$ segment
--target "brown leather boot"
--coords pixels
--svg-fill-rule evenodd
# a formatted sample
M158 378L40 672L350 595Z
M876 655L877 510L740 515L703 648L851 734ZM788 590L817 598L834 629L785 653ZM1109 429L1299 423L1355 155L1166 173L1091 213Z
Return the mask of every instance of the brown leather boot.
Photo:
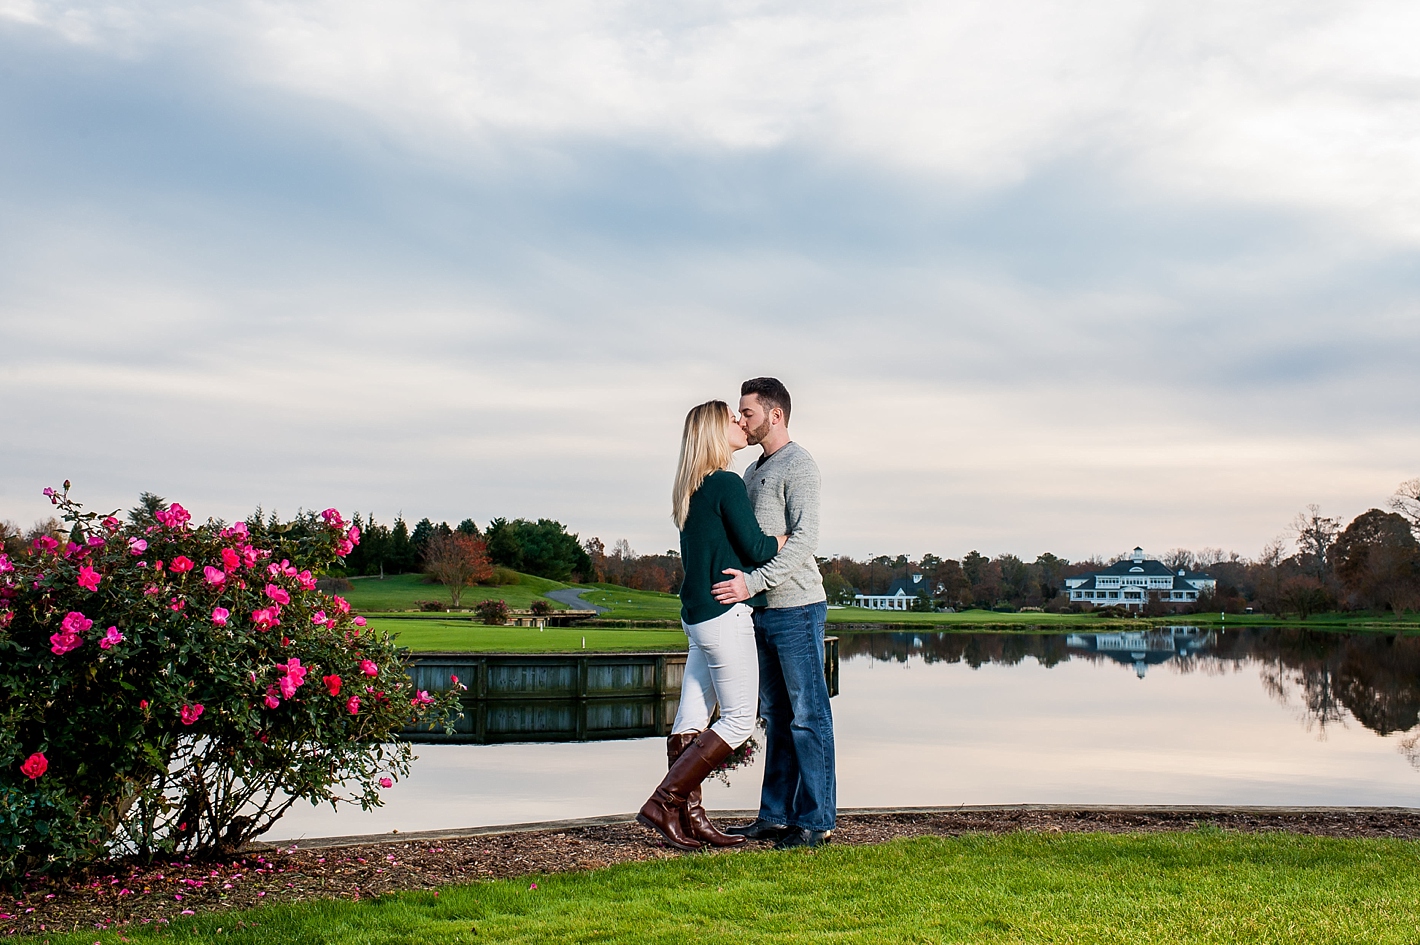
M687 802L682 818L682 830L685 835L707 844L718 847L736 846L746 842L746 837L726 835L717 829L702 806L702 788L698 785L687 797ZM668 764L672 765L687 746L693 742L699 733L691 732L671 735L667 740Z
M705 731L683 750L653 794L642 807L636 818L638 822L657 831L674 847L684 850L694 850L700 848L700 843L682 831L681 820L688 796L719 763L733 751L714 731Z

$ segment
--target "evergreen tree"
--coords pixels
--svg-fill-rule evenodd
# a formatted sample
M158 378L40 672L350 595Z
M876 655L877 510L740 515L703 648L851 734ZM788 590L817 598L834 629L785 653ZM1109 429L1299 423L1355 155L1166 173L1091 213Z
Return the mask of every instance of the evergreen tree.
M429 518L425 517L420 520L414 528L410 540L414 553L416 562L422 562L424 553L429 540L434 533L435 529L433 524Z
M490 560L496 565L517 570L523 570L523 557L521 545L515 525L500 517L491 520L485 533L486 549Z
M475 522L471 518L467 518L458 524L455 530L459 533L470 537L481 538L482 536Z
M398 515L390 532L389 547L385 563L387 573L404 573L416 570L416 554L411 542L407 524L401 514Z

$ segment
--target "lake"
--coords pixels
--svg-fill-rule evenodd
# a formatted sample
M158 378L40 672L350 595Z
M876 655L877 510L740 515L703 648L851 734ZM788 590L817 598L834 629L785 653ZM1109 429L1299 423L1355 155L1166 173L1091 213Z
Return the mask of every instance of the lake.
M840 646L840 694L834 698L840 807L1026 803L1417 806L1420 796L1420 636L1330 633L1290 629L1204 630L1178 626L1147 633L884 633L843 635ZM663 739L552 744L419 745L411 778L386 792L386 806L376 811L299 808L288 813L269 836L282 839L509 824L636 811L665 771ZM756 808L760 772L754 764L705 786L705 804L714 810Z

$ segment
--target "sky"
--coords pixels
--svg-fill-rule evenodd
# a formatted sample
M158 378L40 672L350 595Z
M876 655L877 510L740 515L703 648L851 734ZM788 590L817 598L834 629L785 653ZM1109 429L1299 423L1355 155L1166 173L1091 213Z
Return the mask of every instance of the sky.
M557 518L578 534L655 553L677 545L668 496L684 411L709 398L734 401L743 378L777 375L795 397L790 429L824 474L822 554L1097 554L1214 546L1253 556L1309 502L1347 521L1420 473L1420 56L1420 7L1400 2L814 2L230 2L0 0L0 517L27 524L50 512L39 490L69 478L80 501L106 512L154 491L204 517L331 507L411 519Z

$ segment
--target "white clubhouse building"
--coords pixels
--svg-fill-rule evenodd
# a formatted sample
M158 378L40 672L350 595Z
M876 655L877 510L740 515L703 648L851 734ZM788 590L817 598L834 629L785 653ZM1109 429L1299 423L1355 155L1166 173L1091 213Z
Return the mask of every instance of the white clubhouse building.
M1070 601L1099 606L1121 606L1127 609L1141 610L1151 599L1163 604L1184 605L1197 602L1200 595L1211 594L1216 586L1216 580L1206 573L1171 569L1158 560L1147 559L1141 548L1136 547L1130 557L1092 574L1071 577L1064 580L1064 590Z
M854 605L865 609L909 611L913 602L919 598L920 594L928 590L928 586L921 573L914 573L908 578L895 579L889 588L887 593L882 595L873 595L855 594Z

